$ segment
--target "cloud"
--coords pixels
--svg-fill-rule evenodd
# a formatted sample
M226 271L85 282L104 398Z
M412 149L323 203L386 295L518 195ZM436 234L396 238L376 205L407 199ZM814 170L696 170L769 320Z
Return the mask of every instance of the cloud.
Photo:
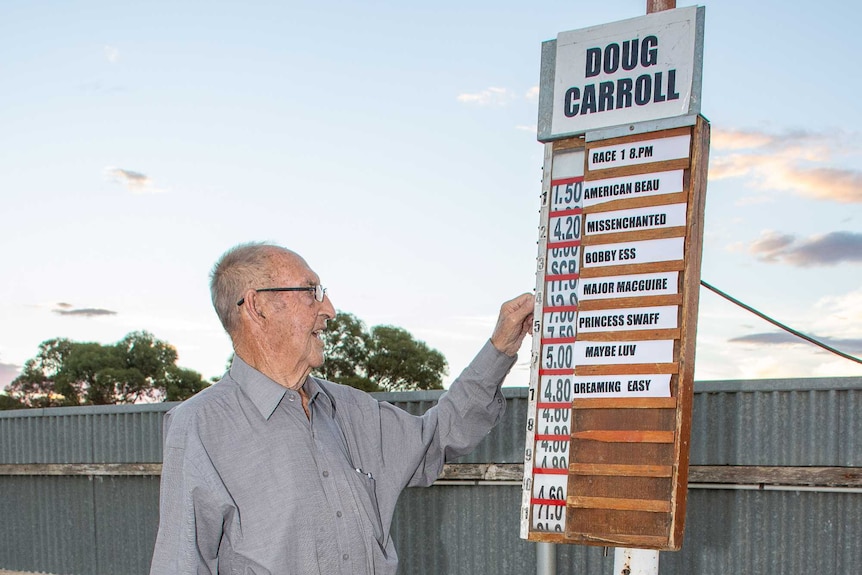
M760 148L766 148L771 149L782 148L786 149L799 148L811 150L821 150L838 144L833 141L835 136L803 130L792 130L777 134L753 130L716 129L711 132L711 151L723 152L729 150L738 150Z
M105 56L108 62L114 65L119 59L120 54L118 48L108 45L103 46Z
M526 99L531 102L537 102L539 97L540 89L537 85L529 89L525 95Z
M710 144L711 148L716 151L745 149L750 148L755 148L769 145L775 139L771 135L758 132L726 130L716 129L711 133Z
M0 363L0 389L4 388L18 376L20 371L20 366L12 364Z
M739 308L712 298L702 298L700 312L701 322L727 326L712 332L698 333L696 379L739 379L862 376L862 365L827 351L776 327L768 326L759 319ZM862 359L862 287L854 291L820 298L812 305L804 305L773 314L777 309L761 309L776 319L843 352Z
M790 326L815 339L840 351L856 357L862 357L862 289L840 295L824 297L817 301L809 313L805 313ZM850 375L861 366L837 355L830 353L786 331L768 332L757 332L729 339L731 343L748 344L747 349L760 358L773 357L775 363L771 367L770 375L760 375L764 377L793 376L793 370L801 370L805 361L800 345L817 354L821 362L810 375ZM739 352L733 352L734 356L743 353L746 347L741 347ZM805 369L812 369L809 364Z
M535 125L517 125L516 128L517 130L530 132L535 134L537 131L537 126Z
M104 168L105 179L117 182L122 184L130 191L134 193L160 193L165 191L154 186L153 182L150 177L142 173L126 169L111 167Z
M462 103L479 105L480 106L496 106L501 107L505 106L517 98L514 93L505 88L494 87L490 87L477 93L463 93L457 96L457 100Z
M799 344L812 345L811 343L788 332L773 332L757 333L733 338L727 341L734 343L750 343L762 345L788 345ZM843 338L823 337L807 334L805 334L814 339L846 353L858 353L862 352L862 338Z
M862 234L846 231L840 231L799 239L793 234L782 234L767 230L749 246L749 252L763 262L772 263L785 263L801 267L832 266L842 263L855 263L862 262Z
M796 190L805 195L819 199L829 199L844 203L853 203L862 202L862 172L856 170L832 168L788 170L786 176L789 180L786 184L787 188Z
M796 131L776 134L754 131L715 130L711 138L712 157L710 161L709 178L715 180L738 177L748 177L752 179L755 187L768 190L786 190L808 198L846 203L862 203L862 170L822 165L837 161L841 154L858 153L858 147L844 142L837 136L801 131Z
M862 337L862 289L842 295L822 297L815 305L816 315L816 329L821 332L833 334L835 336L851 338L856 337Z
M117 315L116 311L99 308L74 308L71 304L65 303L58 303L52 311L57 314L65 316L92 317L106 316L113 315Z

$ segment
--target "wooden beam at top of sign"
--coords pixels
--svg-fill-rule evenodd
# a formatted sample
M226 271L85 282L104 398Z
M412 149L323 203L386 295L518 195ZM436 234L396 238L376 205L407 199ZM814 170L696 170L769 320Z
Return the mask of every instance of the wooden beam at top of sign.
M578 333L577 340L582 341L600 341L604 342L617 341L659 340L680 339L681 330L678 327L674 329L643 330L635 331L618 331L614 332L608 331L582 333Z
M595 140L585 143L585 147L588 152L595 148L602 148L635 143L679 136L692 135L692 126L682 126L661 131L651 132L644 134L637 134L599 140Z
M677 362L660 364L655 363L643 364L620 364L598 365L590 365L576 366L574 369L574 375L579 376L602 375L627 375L650 374L676 374L679 370L679 364Z
M687 230L685 226L657 229L624 232L584 235L580 243L585 246L590 245L618 243L654 239L663 239L677 237L685 237Z
M579 475L615 476L632 477L660 477L664 478L672 476L673 467L669 465L638 465L616 464L584 463L571 463L569 466L569 473Z
M666 513L670 511L670 503L665 500L633 499L623 498L588 497L572 495L567 497L567 506L578 508L603 509L629 511L640 511Z
M572 409L576 410L583 409L675 409L677 405L676 397L624 397L622 398L577 398L572 401Z
M640 430L584 430L572 432L572 438L578 440L583 440L610 443L655 443L672 444L674 441L674 431Z
M685 269L685 259L677 260L625 265L611 265L592 267L582 267L580 271L580 277L585 278L608 276L624 275L673 271L681 271Z
M682 304L683 298L682 294L642 296L627 298L611 298L591 300L584 300L578 303L578 311L594 311L608 309L619 309L650 306L678 305Z
M688 191L675 193L660 195L613 200L583 208L583 214L591 214L630 208L649 207L688 202L689 195Z
M554 141L552 144L554 152L581 148L581 149L585 148L585 136L577 136L579 137L568 138Z
M689 134L693 131L691 126L679 126L681 127L671 128L666 130L617 137L599 140L595 140L586 143L586 149L590 149L642 141L652 140Z
M594 180L619 177L630 176L641 174L648 174L653 172L679 170L689 169L690 163L690 158L681 158L662 162L648 163L614 168L610 168L599 170L591 170L585 166L584 178L587 183Z

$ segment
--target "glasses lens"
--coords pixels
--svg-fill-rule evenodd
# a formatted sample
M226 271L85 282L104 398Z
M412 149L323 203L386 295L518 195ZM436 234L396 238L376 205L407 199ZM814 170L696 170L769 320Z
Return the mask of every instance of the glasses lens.
M319 284L315 286L315 290L314 294L316 301L321 302L323 302L326 290L323 286Z

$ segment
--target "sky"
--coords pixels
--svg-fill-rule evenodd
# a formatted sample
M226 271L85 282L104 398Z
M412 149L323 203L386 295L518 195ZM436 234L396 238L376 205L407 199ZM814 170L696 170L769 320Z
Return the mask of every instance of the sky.
M209 302L208 273L223 251L242 241L273 241L301 253L320 276L336 308L374 325L398 325L447 356L450 384L490 335L501 303L535 286L543 146L535 140L541 43L563 32L644 15L645 1L570 2L459 1L293 2L5 0L0 12L0 388L13 379L42 341L58 337L109 344L142 329L177 347L180 364L209 378L222 374L232 350ZM726 0L706 3L702 111L712 128L701 278L783 323L858 357L862 355L862 79L853 66L862 4ZM862 376L862 367L791 336L701 288L695 380ZM529 385L529 340L505 385Z

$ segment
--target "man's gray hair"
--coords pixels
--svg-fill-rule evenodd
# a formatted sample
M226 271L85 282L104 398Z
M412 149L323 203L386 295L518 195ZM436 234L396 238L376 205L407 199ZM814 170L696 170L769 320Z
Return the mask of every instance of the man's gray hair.
M239 312L237 302L248 289L266 287L263 283L272 281L272 268L270 258L275 253L294 253L285 248L269 242L250 242L237 245L225 252L213 267L210 276L210 290L214 308L226 332L232 337L237 326Z

